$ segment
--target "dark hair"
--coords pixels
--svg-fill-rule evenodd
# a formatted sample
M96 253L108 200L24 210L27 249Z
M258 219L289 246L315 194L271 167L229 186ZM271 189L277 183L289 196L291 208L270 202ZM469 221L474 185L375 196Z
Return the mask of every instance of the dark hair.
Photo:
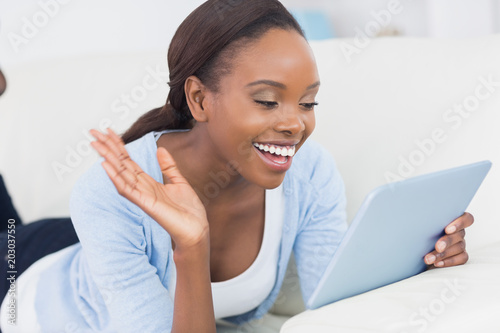
M210 91L217 92L220 78L231 71L230 60L240 48L246 45L245 41L250 41L258 39L270 29L275 28L286 30L294 30L304 37L304 33L295 19L278 0L208 0L192 12L180 25L171 41L168 52L169 82L170 89L166 103L163 107L154 109L141 116L122 136L125 143L133 141L152 131L159 131L169 129L191 129L194 125L194 120L187 104L184 88L185 81L190 76L195 74Z

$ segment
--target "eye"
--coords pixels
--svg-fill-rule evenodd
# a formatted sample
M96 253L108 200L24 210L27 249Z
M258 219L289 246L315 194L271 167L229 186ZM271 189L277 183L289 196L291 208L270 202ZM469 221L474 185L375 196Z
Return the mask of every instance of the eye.
M300 105L306 109L306 110L310 110L315 109L313 108L319 104L318 102L313 102L315 103L301 103Z
M275 107L278 106L278 103L273 101L269 101L255 100L255 101L257 104L265 106L265 107L270 109Z

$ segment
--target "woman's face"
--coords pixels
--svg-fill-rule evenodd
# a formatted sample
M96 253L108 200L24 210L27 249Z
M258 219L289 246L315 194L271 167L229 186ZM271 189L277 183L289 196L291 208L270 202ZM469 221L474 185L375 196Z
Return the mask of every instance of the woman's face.
M221 158L232 164L245 179L264 188L275 188L282 182L286 171L290 168L293 156L312 132L315 126L314 106L316 102L315 98L319 88L319 76L313 53L305 39L296 32L272 29L256 41L243 48L232 61L231 73L223 77L219 85L219 90L213 97L207 125L207 131Z

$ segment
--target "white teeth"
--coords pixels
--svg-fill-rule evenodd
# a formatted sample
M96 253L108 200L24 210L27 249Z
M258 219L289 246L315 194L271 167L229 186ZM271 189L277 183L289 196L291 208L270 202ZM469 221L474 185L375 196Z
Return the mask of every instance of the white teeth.
M291 146L280 146L267 144L257 143L253 143L254 146L260 150L281 156L294 156L295 152L295 145Z

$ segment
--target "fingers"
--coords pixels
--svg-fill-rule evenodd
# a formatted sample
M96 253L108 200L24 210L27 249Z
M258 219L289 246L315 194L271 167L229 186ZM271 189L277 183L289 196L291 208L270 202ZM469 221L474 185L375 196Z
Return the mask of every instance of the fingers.
M454 233L457 231L462 230L472 225L474 221L474 218L470 213L466 212L465 213L453 221L445 228L445 233L450 234Z
M176 165L175 161L170 153L166 149L162 148L158 148L157 153L157 157L160 167L161 171L164 176L164 180L166 184L169 183L183 183L187 184L187 180L183 177Z
M109 162L105 161L102 164L102 165L112 182L116 188L119 194L124 195L129 194L133 192L136 185L129 185L119 174Z
M116 147L116 151L118 155L117 155L121 160L124 159L130 158L127 151L126 152L124 141L110 128L107 129L109 137L115 145Z
M468 260L469 258L468 253L464 251L454 256L444 259L437 263L436 262L436 267L447 267L465 264Z
M425 262L429 265L434 264L435 267L442 267L465 263L468 259L468 256L466 252L466 245L465 240L462 240L457 243L451 246L442 252L433 251L425 256ZM465 261L461 262L460 259L465 259ZM467 255L464 258L463 254Z
M107 135L91 129L90 132L97 140L92 142L91 144L105 160L102 164L106 172L116 187L120 194L131 193L138 185L140 175L145 175L141 168L133 161L130 158L121 139L110 128Z
M445 229L446 234L437 241L435 245L435 251L432 252L426 255L424 259L427 265L434 264L435 267L444 267L458 265L466 263L468 259L468 255L466 251L465 234L466 234L465 229L473 224L474 220L473 216L467 212L449 224Z
M435 247L435 251L430 253L425 256L425 261L427 265L433 264L437 267L443 267L443 265L437 265L442 259L458 254L459 249L461 253L465 251L465 240L464 238L465 234L465 230L461 230L451 235L446 235L440 238L436 243Z
M435 248L437 252L442 252L444 251L451 246L463 240L464 240L465 234L465 230L463 229L461 230L456 232L452 234L441 237L436 243Z

